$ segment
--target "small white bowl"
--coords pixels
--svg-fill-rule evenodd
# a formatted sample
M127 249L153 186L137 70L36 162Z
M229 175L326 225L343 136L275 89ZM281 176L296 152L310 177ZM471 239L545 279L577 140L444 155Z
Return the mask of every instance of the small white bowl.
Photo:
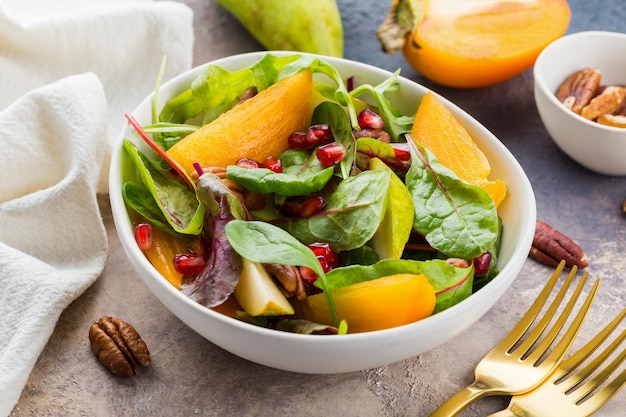
M557 100L555 93L563 81L572 73L587 67L600 69L602 74L601 81L603 85L626 85L626 34L600 31L590 31L572 34L558 39L545 48L539 56L534 66L535 100L541 118L547 130L560 149L581 165L600 174L615 176L626 176L626 128L606 126L586 119L574 113Z
M314 336L282 332L255 326L226 316L197 304L170 285L152 266L134 241L133 228L121 194L123 174L121 138L129 138L145 152L150 151L129 125L123 129L114 149L110 173L110 199L115 223L120 240L132 264L144 282L160 301L185 323L205 338L233 354L263 365L295 372L322 374L348 372L374 368L412 357L446 342L468 328L493 306L516 278L526 259L533 239L536 217L535 198L529 180L518 162L502 143L482 125L456 106L442 98L444 102L467 129L491 162L493 177L503 179L508 184L508 195L499 208L504 227L498 262L500 274L477 293L449 309L417 322L386 330L341 336ZM334 58L322 57L325 61L335 66L344 77L355 76L359 82L376 84L388 78L392 73L365 64ZM422 96L429 90L405 78L400 78L400 92L393 98L404 111L414 111ZM207 64L181 75L162 86L159 92L158 109L169 98L188 88L194 78L203 71ZM247 67L261 58L266 52L261 52L228 57L210 63L232 70ZM132 114L143 125L151 120L151 96L143 101ZM277 55L286 53L270 52Z

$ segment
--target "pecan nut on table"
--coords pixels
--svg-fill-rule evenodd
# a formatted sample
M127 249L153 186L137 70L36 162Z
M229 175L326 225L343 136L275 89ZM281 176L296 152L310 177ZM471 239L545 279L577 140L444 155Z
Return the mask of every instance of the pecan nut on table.
M112 317L102 317L89 328L89 339L94 353L103 365L109 369L114 375L127 378L132 376L138 374L142 366L147 366L151 363L149 351L145 343L137 332L134 327L120 319Z
M565 261L568 267L576 266L580 269L587 267L589 263L586 255L580 246L570 238L546 223L541 221L537 221L533 241L529 255L536 260L547 265L556 267L561 260Z

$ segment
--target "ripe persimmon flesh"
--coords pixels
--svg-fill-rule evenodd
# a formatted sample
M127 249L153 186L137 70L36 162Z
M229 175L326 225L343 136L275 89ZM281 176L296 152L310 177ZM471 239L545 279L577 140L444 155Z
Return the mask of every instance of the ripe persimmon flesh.
M453 171L460 178L484 189L492 198L497 208L506 194L506 184L501 180L488 180L491 169L489 161L473 140L469 133L444 104L433 94L429 92L422 99L417 111L411 133L412 139L433 153L439 162Z
M540 52L551 42L564 34L570 22L570 10L566 0L518 0L514 1L490 0L395 0L387 20L379 30L379 38L388 52L393 53L395 48L387 47L381 32L394 17L397 22L412 22L413 27L407 30L408 23L404 23L404 31L397 31L405 36L402 51L409 64L425 77L439 84L452 87L467 88L485 87L502 82L519 74L532 66Z
M386 329L414 322L431 315L435 308L436 298L435 290L425 275L404 273L379 278L331 290L338 318L347 320L349 333L355 333ZM304 314L308 320L329 325L333 324L324 294L315 294L307 297L305 301Z
M309 102L312 91L312 72L307 69L281 80L249 99L222 114L216 119L185 137L168 150L168 154L189 174L195 171L193 164L197 162L202 167L216 166L223 167L234 164L243 157L261 161L270 156L276 156L288 149L287 137L294 131L303 129L309 124Z

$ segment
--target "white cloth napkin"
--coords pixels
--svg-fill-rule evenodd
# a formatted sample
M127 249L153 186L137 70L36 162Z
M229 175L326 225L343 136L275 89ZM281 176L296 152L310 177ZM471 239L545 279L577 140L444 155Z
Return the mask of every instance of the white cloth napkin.
M111 146L125 122L124 113L131 112L154 88L163 55L168 56L164 80L191 67L193 51L192 11L184 4L164 1L130 0L0 0L0 416L9 415L26 383L31 370L53 331L61 312L96 280L102 271L107 257L106 235L97 203L96 192L107 192L108 165Z

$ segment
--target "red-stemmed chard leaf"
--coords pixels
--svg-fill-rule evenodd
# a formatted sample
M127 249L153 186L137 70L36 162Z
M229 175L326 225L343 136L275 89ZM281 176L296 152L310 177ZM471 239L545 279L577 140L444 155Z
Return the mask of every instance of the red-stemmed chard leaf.
M146 143L161 157L183 178L192 189L195 189L195 185L184 169L160 147L152 138L141 126L135 118L131 115L125 113L125 116L133 128Z

